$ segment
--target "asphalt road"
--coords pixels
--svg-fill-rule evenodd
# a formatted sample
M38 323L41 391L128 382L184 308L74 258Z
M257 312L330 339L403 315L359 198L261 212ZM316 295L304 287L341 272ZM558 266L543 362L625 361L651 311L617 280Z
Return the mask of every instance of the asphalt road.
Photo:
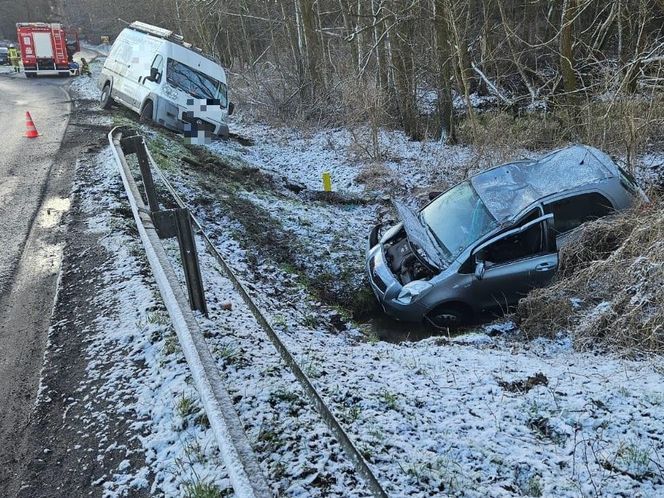
M68 82L63 79L27 79L22 75L0 74L0 153L0 236L2 243L0 254L0 295L12 280L12 275L26 239L33 219L41 202L50 168L58 152L67 123L70 110L69 98L63 88ZM41 136L35 139L24 138L26 110L30 112Z
M13 496L8 488L17 478L24 432L29 423L39 383L39 377L60 266L65 229L63 218L69 207L69 196L75 162L62 144L71 109L66 91L67 79L27 79L22 75L0 74L0 220L0 490L0 495ZM24 138L26 110L30 112L40 134L37 139Z

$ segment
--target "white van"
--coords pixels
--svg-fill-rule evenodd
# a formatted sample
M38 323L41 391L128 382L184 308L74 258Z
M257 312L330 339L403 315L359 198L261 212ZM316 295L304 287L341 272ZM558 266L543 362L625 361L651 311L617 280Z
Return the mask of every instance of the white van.
M184 131L186 136L195 137L199 133L210 135L228 136L227 118L233 111L233 104L229 103L225 71L217 61L206 55L171 31L140 22L134 22L120 33L115 41L102 69L98 83L101 93L102 108L109 109L114 101L139 113L142 120L151 120L175 131Z

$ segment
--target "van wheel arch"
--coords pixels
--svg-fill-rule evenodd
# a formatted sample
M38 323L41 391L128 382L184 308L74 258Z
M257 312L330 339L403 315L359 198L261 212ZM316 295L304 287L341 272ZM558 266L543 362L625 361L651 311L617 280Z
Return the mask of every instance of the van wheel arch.
M473 315L473 308L464 302L456 301L440 303L425 315L425 320L437 328L446 328L462 326L468 323L471 319Z

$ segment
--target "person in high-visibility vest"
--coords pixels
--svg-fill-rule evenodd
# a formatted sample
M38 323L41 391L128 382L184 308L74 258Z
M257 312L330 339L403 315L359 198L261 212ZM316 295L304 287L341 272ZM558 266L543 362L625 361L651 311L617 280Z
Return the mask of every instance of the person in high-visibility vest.
M20 72L20 57L19 53L14 44L10 44L8 50L8 55L11 65L13 66L14 72Z
M89 66L89 65L85 58L81 58L81 65L80 74L82 75L91 76L91 72Z

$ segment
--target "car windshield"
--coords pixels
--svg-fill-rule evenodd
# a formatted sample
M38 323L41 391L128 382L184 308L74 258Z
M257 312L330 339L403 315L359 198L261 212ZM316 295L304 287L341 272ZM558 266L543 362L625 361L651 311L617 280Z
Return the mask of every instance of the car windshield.
M184 64L169 58L167 64L167 82L171 85L184 91L196 98L203 99L217 99L222 108L225 108L227 104L227 94L226 85L207 75Z
M471 244L497 227L497 223L488 210L469 182L464 182L452 188L437 198L422 210L421 215L422 220L438 243L443 253L450 259L454 259Z

